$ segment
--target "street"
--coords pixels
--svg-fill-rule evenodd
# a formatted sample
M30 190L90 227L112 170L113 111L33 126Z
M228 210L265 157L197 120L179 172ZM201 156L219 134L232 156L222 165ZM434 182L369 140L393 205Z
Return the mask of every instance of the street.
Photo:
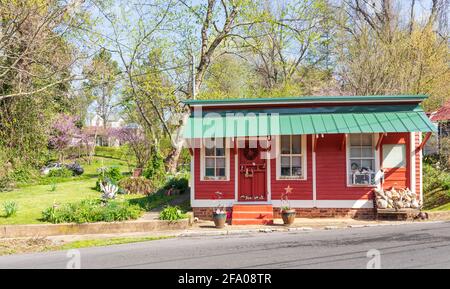
M81 249L77 251L63 251L0 257L0 268L65 268L76 260L81 268L203 268L211 269L216 268L238 269L243 268L253 269L278 268L366 268L373 256L374 249L380 252L379 265L383 268L450 268L450 222L439 222L435 223L419 223L402 225L326 230L301 231L278 233L258 233L243 235L185 237L147 242Z

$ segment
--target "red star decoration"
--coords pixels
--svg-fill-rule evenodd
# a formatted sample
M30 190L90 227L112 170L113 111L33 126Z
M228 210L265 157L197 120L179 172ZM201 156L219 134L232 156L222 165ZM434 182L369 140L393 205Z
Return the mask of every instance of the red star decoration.
M292 193L293 189L294 188L289 187L291 186L289 185L285 188L284 189L286 194L288 194Z

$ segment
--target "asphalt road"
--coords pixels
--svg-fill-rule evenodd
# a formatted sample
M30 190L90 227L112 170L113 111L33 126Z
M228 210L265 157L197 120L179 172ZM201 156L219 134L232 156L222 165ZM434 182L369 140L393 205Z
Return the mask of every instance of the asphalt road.
M0 257L0 268L65 268L69 265L84 268L227 268L235 269L240 268L366 268L368 263L375 266L379 264L381 268L450 268L450 221L441 223L422 223L403 225L302 232L268 233L258 233L246 235L187 237L105 247L88 248L69 252L65 251L8 256ZM380 254L378 258L373 249L377 250Z

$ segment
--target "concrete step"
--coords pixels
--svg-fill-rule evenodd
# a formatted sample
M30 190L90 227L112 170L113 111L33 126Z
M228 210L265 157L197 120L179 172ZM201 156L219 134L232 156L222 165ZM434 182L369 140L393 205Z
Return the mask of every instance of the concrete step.
M273 212L249 212L240 211L236 212L232 212L234 213L232 215L233 219L273 219Z
M231 225L269 225L273 224L273 220L263 219L232 219Z
M248 211L255 212L253 211L264 212L272 212L273 210L273 206L271 205L234 205L233 207L233 211Z

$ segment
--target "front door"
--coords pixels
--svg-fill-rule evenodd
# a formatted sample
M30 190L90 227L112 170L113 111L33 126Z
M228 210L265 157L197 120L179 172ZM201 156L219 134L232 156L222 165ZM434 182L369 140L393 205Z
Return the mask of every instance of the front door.
M238 162L239 166L238 201L241 202L267 201L267 161L261 158L261 153L262 149L259 145L255 148L249 146L249 142L246 140L244 148L239 148Z

